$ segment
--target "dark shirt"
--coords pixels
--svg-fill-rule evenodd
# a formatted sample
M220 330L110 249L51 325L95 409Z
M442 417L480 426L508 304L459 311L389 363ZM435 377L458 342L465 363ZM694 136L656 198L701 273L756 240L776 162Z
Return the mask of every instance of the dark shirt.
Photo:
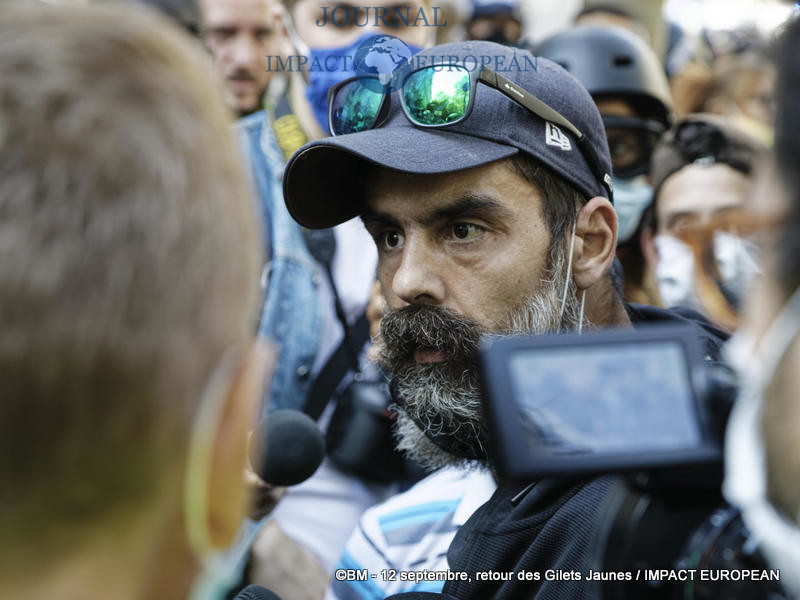
M452 571L466 571L473 581L446 583L442 591L447 597L476 599L504 598L530 598L560 600L567 598L585 598L587 585L585 578L592 560L598 515L613 480L612 476L587 481L564 481L550 478L539 481L514 505L511 500L525 487L510 488L501 485L490 500L474 513L459 531L448 552L448 561ZM513 574L507 581L480 581L476 573L488 571ZM539 581L519 579L520 572L538 573ZM555 579L548 580L548 568Z
M568 480L548 478L536 482L527 491L524 485L512 486L501 484L489 501L479 508L459 530L448 551L448 563L452 571L468 573L472 581L448 581L440 594L403 594L391 597L396 599L435 598L453 600L527 599L546 600L577 600L591 597L592 584L586 580L587 571L598 566L593 563L601 520L600 515L606 496L616 479L612 475L590 480ZM634 326L656 322L694 325L706 351L705 360L719 362L721 349L728 335L707 322L700 314L687 309L665 310L643 305L631 304L626 308ZM505 580L481 580L477 573L512 574ZM538 573L539 580L525 580L523 572ZM574 572L578 572L580 579L566 579ZM548 569L553 578L548 580Z

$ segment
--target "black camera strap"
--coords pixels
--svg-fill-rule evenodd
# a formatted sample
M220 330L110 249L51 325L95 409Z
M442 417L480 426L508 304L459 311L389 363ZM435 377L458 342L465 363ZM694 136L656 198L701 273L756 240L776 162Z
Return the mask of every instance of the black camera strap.
M361 372L357 356L369 337L369 322L364 312L353 325L349 325L334 280L332 270L332 262L336 245L333 229L308 230L304 228L303 233L306 244L312 256L323 266L332 290L337 318L342 324L344 335L342 341L327 361L313 382L305 403L303 411L315 421L319 418L344 377L351 369L356 373Z
M351 368L349 343L344 338L340 344L325 364L315 379L308 394L303 411L310 417L315 420L319 418L342 380ZM352 341L366 343L369 336L369 322L365 314L362 314L356 322L350 328L352 335Z

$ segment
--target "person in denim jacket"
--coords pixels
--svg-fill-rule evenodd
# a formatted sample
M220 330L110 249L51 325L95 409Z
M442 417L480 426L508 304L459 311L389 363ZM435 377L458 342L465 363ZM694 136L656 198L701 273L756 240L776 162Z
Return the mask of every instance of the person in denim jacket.
M335 314L332 291L322 267L309 252L300 227L289 215L284 203L281 185L283 161L266 112L260 111L241 120L235 125L251 175L264 224L266 259L262 275L262 287L266 290L258 333L276 342L279 354L269 391L269 402L264 404L262 416L278 408L302 410L315 376L342 340L343 329ZM361 480L340 470L326 459L315 475L307 481L291 488L268 518L247 528L239 550L251 545L251 581L266 585L283 597L311 598L321 596L331 571L351 531L363 511L395 491L395 486ZM334 228L337 247L332 266L337 288L351 326L364 311L374 279L377 258L372 240L358 219ZM335 404L331 402L320 420L323 429ZM353 378L349 373L343 384Z
M286 408L303 409L314 380L343 339L343 328L335 313L333 293L324 269L308 252L301 227L290 217L283 200L282 183L284 163L303 142L327 135L327 87L352 75L352 61L338 61L346 69L308 72L308 82L296 70L273 78L265 103L266 108L239 121L235 127L242 143L265 225L266 262L261 281L266 291L259 331L277 343L279 356L269 393L269 411ZM349 535L364 510L397 490L394 484L378 483L343 472L326 459L315 475L307 481L291 488L263 524L252 547L250 572L252 582L265 585L284 598L320 598ZM434 30L423 27L357 27L317 26L318 12L325 3L315 0L287 0L282 15L291 53L320 57L324 54L353 55L359 44L377 34L390 34L401 38L414 53L429 40ZM349 324L353 325L366 309L378 262L374 243L358 219L334 227L336 249L331 266L334 280ZM337 402L329 402L319 421L324 431ZM408 3L415 15L427 1L413 0ZM352 372L342 379L339 392L352 380ZM287 537L298 545L287 552ZM391 6L389 0L379 0L378 5ZM347 9L351 11L358 9L355 2Z
M236 123L236 130L240 135L265 227L266 260L262 276L262 285L266 290L263 309L258 332L275 340L280 348L280 357L273 376L269 393L269 410L286 409L302 409L312 380L311 371L320 341L321 307L317 297L320 280L319 266L308 251L299 226L289 215L284 205L281 187L283 160L278 150L264 112L260 111Z

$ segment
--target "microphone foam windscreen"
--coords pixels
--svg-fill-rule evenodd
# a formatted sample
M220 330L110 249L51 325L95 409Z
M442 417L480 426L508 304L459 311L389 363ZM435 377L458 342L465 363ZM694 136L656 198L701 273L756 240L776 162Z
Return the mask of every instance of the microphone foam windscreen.
M309 478L321 464L325 453L325 443L315 421L302 412L287 409L271 412L258 426L250 439L249 455L252 468L265 482L278 486L286 486L295 485Z

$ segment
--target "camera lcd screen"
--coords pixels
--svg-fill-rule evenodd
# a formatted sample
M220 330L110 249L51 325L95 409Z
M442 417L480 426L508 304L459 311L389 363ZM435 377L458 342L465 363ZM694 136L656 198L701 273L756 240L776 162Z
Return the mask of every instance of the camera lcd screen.
M481 348L480 359L483 405L489 428L488 437L493 462L501 476L520 480L552 475L566 476L667 468L714 463L720 459L720 445L709 431L709 416L702 402L705 386L703 351L693 327L686 325L666 325L627 330L608 330L581 335L571 334L516 336L487 340Z
M523 427L536 443L538 449L556 455L636 452L644 450L663 451L697 446L701 440L684 352L680 344L671 342L645 344L621 344L588 346L580 348L550 348L547 352L518 350L510 356L511 385L521 414Z

